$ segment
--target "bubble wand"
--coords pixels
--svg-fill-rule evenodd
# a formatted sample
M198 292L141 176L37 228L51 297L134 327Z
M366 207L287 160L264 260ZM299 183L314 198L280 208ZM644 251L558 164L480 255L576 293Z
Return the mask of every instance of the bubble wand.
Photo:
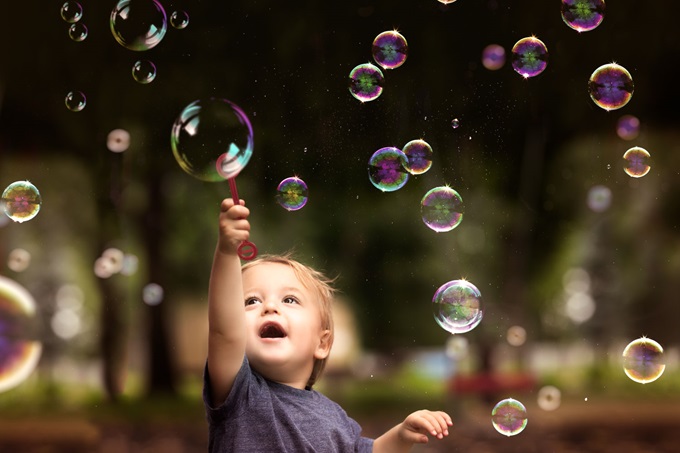
M237 249L237 253L240 258L247 261L254 259L257 255L257 248L254 243L247 240L244 240ZM240 201L236 185L235 178L236 177L232 177L228 179L230 189L235 205L239 205Z

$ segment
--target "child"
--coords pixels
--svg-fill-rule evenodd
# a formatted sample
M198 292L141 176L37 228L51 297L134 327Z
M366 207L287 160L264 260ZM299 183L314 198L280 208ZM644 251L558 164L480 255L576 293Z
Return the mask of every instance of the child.
M208 356L204 379L204 398L209 426L209 451L246 453L307 452L378 452L397 453L410 451L413 444L428 442L428 435L443 439L452 423L448 413L423 410L412 413L402 422L375 440L361 436L361 428L340 406L311 388L324 366L333 342L333 329L330 304L333 296L331 282L320 273L285 256L264 256L242 267L237 252L238 245L249 237L248 211L242 199L238 206L230 198L222 201L219 222L219 237L214 257L209 290L209 335Z

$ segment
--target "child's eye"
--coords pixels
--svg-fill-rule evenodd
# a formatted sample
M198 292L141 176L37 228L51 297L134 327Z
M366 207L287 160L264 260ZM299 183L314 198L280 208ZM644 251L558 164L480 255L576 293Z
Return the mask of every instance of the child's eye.
M245 300L245 306L246 306L257 304L262 302L258 300L258 299L254 297L250 297Z
M294 297L290 296L283 298L283 303L290 304L299 304L299 301Z

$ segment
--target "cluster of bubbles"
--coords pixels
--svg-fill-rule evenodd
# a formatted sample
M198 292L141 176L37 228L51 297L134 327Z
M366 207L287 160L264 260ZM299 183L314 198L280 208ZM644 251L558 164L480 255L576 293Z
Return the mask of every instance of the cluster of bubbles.
M295 211L299 210L305 206L308 200L308 186L304 181L296 176L283 179L277 187L276 201L280 206L289 211Z
M408 44L405 37L395 30L383 32L376 36L372 44L372 57L379 67L371 63L366 63L358 65L351 70L349 76L349 90L353 97L354 97L363 103L377 99L382 94L385 81L384 76L380 68L387 69L394 69L403 65L407 58L408 54Z
M42 199L37 187L28 181L16 181L7 186L2 195L2 209L7 216L14 221L20 223L33 219L39 213L42 203Z
M528 424L528 418L526 408L521 402L511 398L507 398L497 403L492 410L492 425L499 433L508 436L513 436L522 432Z
M168 18L165 10L158 0L118 0L110 13L109 24L111 32L115 40L122 46L130 50L138 52L146 51L155 47L162 41L168 29ZM83 9L81 4L75 1L66 1L61 8L61 16L63 20L70 24L68 33L72 40L78 42L84 41L88 35L88 29L81 21L83 14ZM132 67L132 76L135 81L141 84L149 84L155 80L157 72L156 64L143 58L135 61ZM67 108L75 113L84 109L86 105L86 97L84 93L74 89L67 94L65 101ZM189 22L189 16L187 12L182 10L176 10L170 16L169 22L172 27L179 30L186 28Z
M63 20L69 24L68 34L71 39L76 42L82 42L88 37L88 29L86 25L80 21L83 15L83 9L81 4L75 1L66 1L61 7L60 13Z
M105 279L119 273L127 276L132 275L138 270L138 259L136 255L132 254L127 254L115 247L111 247L106 249L102 252L101 256L96 259L94 265L94 272L97 277Z
M20 384L31 374L38 362L42 351L42 345L39 340L35 301L29 292L22 286L13 280L0 276L0 392L8 390Z
M184 171L200 180L213 182L236 177L249 161L253 151L253 130L250 121L245 113L239 106L228 100L220 98L211 98L194 101L184 108L172 126L171 135L171 146L175 159Z

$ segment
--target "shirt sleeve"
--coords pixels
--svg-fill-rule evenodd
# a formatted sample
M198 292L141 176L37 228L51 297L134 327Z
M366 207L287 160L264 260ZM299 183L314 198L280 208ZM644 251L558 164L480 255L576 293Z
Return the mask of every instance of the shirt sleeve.
M211 382L207 361L204 369L203 384L203 399L207 417L209 421L216 422L224 420L227 415L233 416L238 414L241 408L237 396L248 387L249 367L248 362L244 355L244 359L235 379L231 389L224 402L221 403L214 407L212 405Z

